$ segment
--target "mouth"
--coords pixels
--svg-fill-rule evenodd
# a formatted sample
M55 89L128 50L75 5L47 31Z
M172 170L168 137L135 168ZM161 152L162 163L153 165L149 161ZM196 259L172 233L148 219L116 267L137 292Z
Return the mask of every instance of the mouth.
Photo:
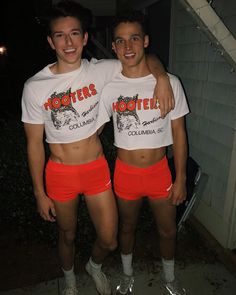
M76 51L76 49L74 48L67 48L69 49L64 49L64 51L66 54L70 53L68 54L72 53L75 53Z
M135 57L135 53L127 53L125 55L124 53L124 57L127 59L130 59Z

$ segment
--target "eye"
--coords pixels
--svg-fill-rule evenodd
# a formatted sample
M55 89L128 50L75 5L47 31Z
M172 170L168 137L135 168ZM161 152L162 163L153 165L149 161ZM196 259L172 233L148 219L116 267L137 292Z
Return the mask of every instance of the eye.
M81 34L81 32L76 30L75 32L74 30L71 34L71 36L80 36Z
M140 36L133 36L133 38L132 36L130 40L135 42L140 41L141 37L140 39Z
M54 33L53 36L55 38L61 38L65 35L62 33L61 33L57 32L59 33Z
M122 39L116 39L115 42L117 45L120 45L124 43L124 40Z

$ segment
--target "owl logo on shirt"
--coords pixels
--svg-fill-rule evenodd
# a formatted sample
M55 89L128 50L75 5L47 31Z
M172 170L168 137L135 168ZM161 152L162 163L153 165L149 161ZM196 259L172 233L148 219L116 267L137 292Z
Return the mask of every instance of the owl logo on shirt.
M137 116L136 107L131 110L127 108L121 111L122 110L117 111L117 127L119 131L120 132L124 130L130 130L131 127L133 127L137 129L140 124L140 120L138 114ZM126 105L130 102L132 101L133 103L134 101L135 105L138 98L138 94L134 95L136 96L130 97L125 97L121 95L120 96L118 99L118 103L123 102L125 106Z
M51 112L51 116L53 124L57 130L61 129L63 126L70 125L71 122L77 122L79 117L80 117L79 113L76 110L72 105L71 101L66 105L62 105L61 103L60 107L56 108L54 108ZM51 97L52 100L55 96L58 99L62 99L60 98L67 96L69 100L70 98L71 89L68 90L68 91L57 94L55 91Z

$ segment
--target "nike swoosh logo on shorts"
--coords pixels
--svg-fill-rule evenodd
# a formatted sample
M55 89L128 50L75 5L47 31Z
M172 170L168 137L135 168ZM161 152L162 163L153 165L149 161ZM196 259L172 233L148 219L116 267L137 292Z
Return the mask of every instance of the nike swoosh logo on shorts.
M111 182L111 179L109 182L105 184L105 186L109 186Z
M171 189L171 188L173 184L172 184L165 190L168 191Z

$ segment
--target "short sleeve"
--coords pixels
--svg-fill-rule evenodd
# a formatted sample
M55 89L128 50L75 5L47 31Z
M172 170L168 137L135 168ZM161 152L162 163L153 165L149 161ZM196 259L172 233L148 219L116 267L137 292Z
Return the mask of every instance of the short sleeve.
M105 87L102 92L101 95L99 103L98 117L97 122L97 129L99 128L107 122L111 121L110 120L111 115L112 117L112 112L111 108L109 104L109 99L108 94Z
M38 104L38 99L35 94L34 94L30 88L28 83L26 82L24 86L22 97L22 104L21 102L22 108L22 122L36 124L44 124L43 114L42 113L42 109L39 103Z
M96 67L96 71L98 71L98 74L99 76L104 82L106 84L112 80L117 74L121 72L122 67L120 61L115 59L103 59L99 60L93 59L91 61Z
M179 80L176 76L172 75L170 75L170 80L174 95L175 101L175 106L173 110L170 113L171 120L174 120L184 116L185 115L189 113L189 110L186 97L182 86Z

